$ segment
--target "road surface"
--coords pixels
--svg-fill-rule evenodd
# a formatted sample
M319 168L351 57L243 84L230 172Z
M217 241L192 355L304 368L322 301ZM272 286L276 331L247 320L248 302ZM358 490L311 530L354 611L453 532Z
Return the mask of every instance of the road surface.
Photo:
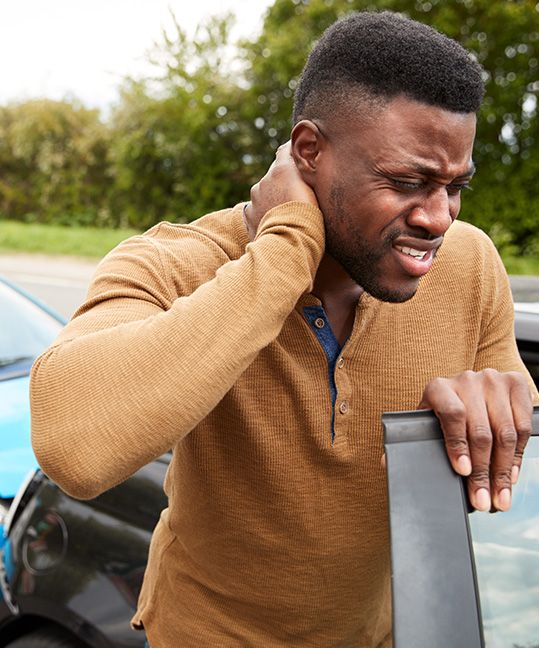
M84 301L88 284L97 265L97 261L82 260L69 257L51 257L43 255L9 254L0 254L0 274L16 283L40 299L66 317L69 318L79 305Z

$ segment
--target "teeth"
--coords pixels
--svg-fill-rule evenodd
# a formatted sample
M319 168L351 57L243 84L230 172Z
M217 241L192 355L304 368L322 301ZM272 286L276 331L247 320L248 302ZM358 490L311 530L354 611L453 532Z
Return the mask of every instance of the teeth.
M418 259L423 259L427 253L427 251L422 251L414 249L409 247L399 246L395 246L396 248L397 249L403 253L411 256Z

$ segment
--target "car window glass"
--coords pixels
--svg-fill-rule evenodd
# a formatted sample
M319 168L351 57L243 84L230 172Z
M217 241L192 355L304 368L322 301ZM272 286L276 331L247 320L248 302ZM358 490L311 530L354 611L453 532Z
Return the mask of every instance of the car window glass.
M514 488L512 508L509 512L495 514L475 512L469 516L480 595L486 648L539 648L539 437L532 437L529 441L518 483Z
M61 329L60 323L32 302L4 284L0 282L0 367L8 365L22 359L34 358L46 348L56 337Z

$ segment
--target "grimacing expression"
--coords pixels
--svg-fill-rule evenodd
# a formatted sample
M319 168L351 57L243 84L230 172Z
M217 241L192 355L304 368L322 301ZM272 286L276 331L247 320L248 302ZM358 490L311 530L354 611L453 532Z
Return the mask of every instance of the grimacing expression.
M468 185L473 174L472 152L476 120L475 113L456 113L400 97L393 100L372 120L349 120L344 128L330 135L317 169L315 190L325 219L326 235L326 252L337 260L351 278L369 294L383 301L404 302L416 293L420 278L428 272L445 233L459 213L461 193Z

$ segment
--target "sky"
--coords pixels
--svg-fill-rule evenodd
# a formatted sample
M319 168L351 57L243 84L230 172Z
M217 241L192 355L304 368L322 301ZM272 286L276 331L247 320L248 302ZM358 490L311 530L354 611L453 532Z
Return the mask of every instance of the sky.
M232 11L237 18L233 36L256 36L261 26L263 15L273 0L0 0L0 59L3 63L0 69L0 104L38 97L57 99L76 97L89 107L107 108L117 97L117 88L125 75L138 76L148 69L145 54L160 37L162 28L170 28L171 21L169 8L173 11L179 23L191 35L200 21L211 15Z

